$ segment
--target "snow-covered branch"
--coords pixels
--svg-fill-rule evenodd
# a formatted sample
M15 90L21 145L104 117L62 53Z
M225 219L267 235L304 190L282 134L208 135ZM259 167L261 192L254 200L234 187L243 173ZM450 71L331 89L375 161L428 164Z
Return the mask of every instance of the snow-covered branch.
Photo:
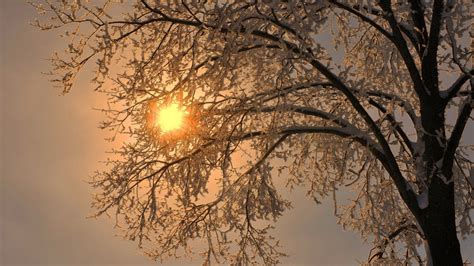
M440 92L441 97L445 100L446 103L450 102L460 91L465 83L469 80L473 78L474 72L474 70L472 70L468 73L464 73L455 81L453 83L447 90Z

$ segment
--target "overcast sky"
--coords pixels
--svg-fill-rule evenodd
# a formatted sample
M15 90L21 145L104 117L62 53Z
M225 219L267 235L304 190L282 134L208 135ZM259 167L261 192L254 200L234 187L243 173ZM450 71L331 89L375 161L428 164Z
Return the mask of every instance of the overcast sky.
M113 222L105 217L97 220L85 218L93 212L89 207L92 191L87 181L92 172L102 167L99 161L106 158L105 152L111 145L103 140L105 135L97 127L102 115L92 109L104 104L104 97L92 90L87 79L80 79L72 92L65 96L59 96L60 91L54 88L43 73L49 70L47 59L53 51L63 47L55 34L40 32L27 23L36 16L35 11L22 0L0 0L1 17L0 22L0 64L1 108L0 133L1 139L0 170L0 192L1 198L0 265L73 265L77 264L96 265L144 265L153 263L139 251L135 243L123 240L113 228ZM366 260L370 246L363 245L357 234L343 231L334 218L331 204L316 205L300 193L292 193L295 208L287 212L277 224L276 234L290 257L284 260L285 264L354 265L358 261ZM472 238L462 243L464 259L474 260L474 242ZM199 264L199 260L189 261L174 261L169 262ZM468 134L473 135L471 124Z

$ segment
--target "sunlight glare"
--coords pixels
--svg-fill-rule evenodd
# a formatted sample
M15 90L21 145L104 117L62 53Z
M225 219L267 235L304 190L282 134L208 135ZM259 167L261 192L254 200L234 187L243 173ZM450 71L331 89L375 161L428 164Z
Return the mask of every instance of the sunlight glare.
M160 127L162 133L166 133L177 130L182 128L185 116L188 113L182 109L178 104L174 103L164 107L159 110L158 115L156 122L156 125Z

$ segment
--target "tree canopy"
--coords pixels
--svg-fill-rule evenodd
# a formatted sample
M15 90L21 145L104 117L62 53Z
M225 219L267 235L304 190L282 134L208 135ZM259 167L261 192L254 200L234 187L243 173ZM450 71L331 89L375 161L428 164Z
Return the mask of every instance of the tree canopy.
M473 166L468 155L472 147L460 147L460 141L473 107L472 52L468 39L472 16L469 1L389 1L316 0L312 1L160 1L144 0L124 3L110 0L99 3L95 1L47 1L33 4L48 17L36 24L44 30L60 28L69 42L68 48L52 57L54 82L67 94L77 75L86 64L95 62L94 82L97 89L109 96L107 116L101 127L129 136L114 158L108 161L109 170L95 174L92 184L98 191L93 204L99 214L113 214L128 239L139 241L151 257L159 259L191 252L190 243L200 240L205 248L197 251L206 262L245 264L252 263L276 264L283 252L271 234L272 225L292 204L281 195L275 180L290 187L303 186L316 202L328 196L333 198L339 223L346 228L359 232L364 239L375 243L368 262L392 263L432 261L440 266L446 256L456 263L461 260L456 232L464 238L473 232L472 211ZM185 112L182 127L168 132L155 123L160 109L171 105ZM340 199L339 188L351 189L352 200ZM457 119L445 119L453 109ZM419 252L424 242L427 252Z

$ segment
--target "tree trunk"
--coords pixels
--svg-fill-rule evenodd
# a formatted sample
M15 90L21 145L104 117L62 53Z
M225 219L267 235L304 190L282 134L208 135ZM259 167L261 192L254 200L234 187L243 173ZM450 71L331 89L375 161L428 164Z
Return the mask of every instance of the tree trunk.
M456 232L455 216L454 193L454 183L452 182L446 184L441 178L436 176L433 180L434 184L432 184L429 196L429 206L424 210L423 225L424 223L423 229L430 251L432 265L438 266L457 265L462 265L462 258L459 243Z
M417 165L420 174L419 179L423 179L428 185L428 206L420 211L421 217L418 218L429 247L429 252L431 256L431 264L437 266L452 266L462 265L462 260L459 243L456 231L454 189L454 183L452 169L453 158L446 157L445 150L446 142L445 126L444 107L438 99L431 99L430 101L421 103L422 126L424 131L422 134L422 139L424 146L424 151ZM442 167L439 167L439 162L443 163Z
M437 266L453 265L454 266L458 265L462 265L462 258L460 250L460 245L455 232L452 228L448 228L438 227L433 226L434 228L427 232L427 237L428 245L430 250L431 258L432 265ZM451 225L446 227L452 227Z

